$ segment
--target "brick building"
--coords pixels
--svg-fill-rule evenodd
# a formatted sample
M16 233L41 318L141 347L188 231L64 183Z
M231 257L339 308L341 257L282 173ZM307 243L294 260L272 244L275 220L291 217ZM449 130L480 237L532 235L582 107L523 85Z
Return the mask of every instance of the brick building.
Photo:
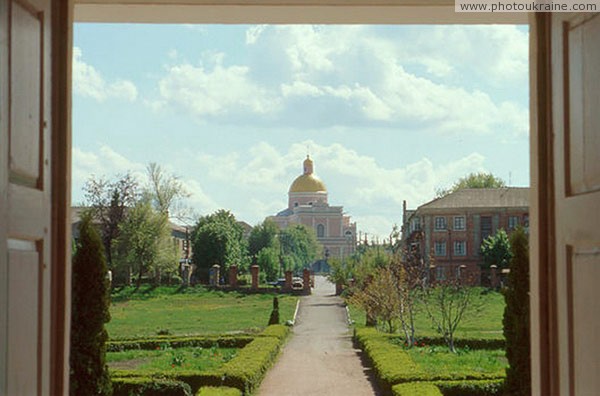
M403 207L403 217L402 238L405 245L420 255L426 267L430 269L429 274L432 279L450 279L458 277L469 280L472 284L486 284L489 280L489 274L481 271L482 258L480 254L480 247L483 240L501 228L509 232L519 225L529 227L529 188L508 187L489 189L462 189L419 206L416 210L407 210L405 201Z

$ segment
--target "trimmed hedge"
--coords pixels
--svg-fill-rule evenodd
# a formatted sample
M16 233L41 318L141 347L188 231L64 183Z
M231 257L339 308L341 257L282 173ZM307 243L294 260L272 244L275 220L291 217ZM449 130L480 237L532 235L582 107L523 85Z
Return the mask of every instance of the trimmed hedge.
M188 336L184 337L162 336L153 337L151 338L113 341L107 342L107 352L120 352L130 350L154 350L166 346L173 348L192 347L199 347L208 348L215 346L222 348L242 348L251 342L256 337L248 336Z
M503 380L493 373L482 373L474 371L467 371L458 375L452 375L441 373L430 375L420 368L418 364L413 361L408 352L399 346L394 345L394 337L380 332L373 328L355 329L354 337L359 346L366 354L372 365L377 378L382 388L393 393L394 385L402 383L416 383L437 381L434 384L448 384L443 387L438 385L444 395L477 396L488 394L480 392L492 392L503 384Z
M184 382L171 379L142 377L124 377L122 378L112 378L113 396L191 396L192 392L190 386Z
M286 339L290 332L290 327L283 325L269 325L265 330L258 334L259 337L263 336L270 337L275 337L281 340Z
M197 396L242 396L242 392L237 388L225 387L202 387L196 395Z
M446 381L434 382L442 392L443 396L499 396L503 394L504 390L504 379L491 379L493 380L471 381Z
M490 339L478 338L470 338L468 339L455 339L454 344L456 348L467 348L481 350L487 350L506 349L506 343L503 338ZM433 345L438 346L447 346L446 341L440 337L423 337L418 339L417 344ZM392 340L395 344L400 345L404 344L404 339L399 337L396 335L384 335Z
M196 392L203 387L220 387L224 386L236 388L245 394L251 394L258 386L276 358L290 331L286 326L274 325L268 327L253 340L240 350L236 356L217 370L211 371L204 371L192 370L172 372L166 371L157 371L146 374L147 377L158 378L164 378L184 382L189 385L192 391ZM111 373L114 381L118 379L132 379L140 377L136 370L113 370Z
M435 385L431 383L423 382L412 382L408 383L404 383L392 386L392 392L393 396L443 396L443 395L439 388Z
M504 380L500 379L494 380L472 381L446 381L424 382L412 382L399 384L392 386L392 392L393 396L502 396L504 388Z

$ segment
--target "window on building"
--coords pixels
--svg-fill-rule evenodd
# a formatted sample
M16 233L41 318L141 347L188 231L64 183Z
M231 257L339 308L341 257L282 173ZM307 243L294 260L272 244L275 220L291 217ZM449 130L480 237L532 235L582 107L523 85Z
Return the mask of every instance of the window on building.
M435 256L446 256L446 242L444 241L436 241L434 247L434 252Z
M523 226L526 228L530 227L529 226L529 215L527 214L523 216Z
M459 256L465 256L466 254L466 241L454 241L454 255Z
M323 224L318 224L317 227L317 237L324 237L325 235L325 228Z
M457 216L455 217L454 218L454 230L465 230L466 225L466 221L464 216Z
M511 230L515 228L519 225L519 217L517 216L509 216L508 221L508 229Z
M298 205L298 202L294 202L294 207L298 207L299 203Z
M445 280L446 276L445 275L445 268L440 266L437 266L436 269L436 279L439 280Z
M445 217L441 217L437 216L439 217L435 217L434 229L437 230L446 230L447 226L446 223L446 219Z
M481 219L481 227L480 232L481 230L481 237L483 241L485 239L492 234L492 220L491 216L482 216Z
M411 221L411 232L417 231L421 230L420 218L416 218Z

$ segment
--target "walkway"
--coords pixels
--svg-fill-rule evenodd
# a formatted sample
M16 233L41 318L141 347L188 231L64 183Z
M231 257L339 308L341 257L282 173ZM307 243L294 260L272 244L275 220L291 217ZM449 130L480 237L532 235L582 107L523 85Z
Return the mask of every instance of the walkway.
M317 275L312 295L301 299L300 308L293 334L274 367L269 371L258 392L258 396L366 396L379 395L370 381L368 371L362 366L358 351L353 348L351 336L346 321L346 312L341 299L335 296L335 287L324 278Z

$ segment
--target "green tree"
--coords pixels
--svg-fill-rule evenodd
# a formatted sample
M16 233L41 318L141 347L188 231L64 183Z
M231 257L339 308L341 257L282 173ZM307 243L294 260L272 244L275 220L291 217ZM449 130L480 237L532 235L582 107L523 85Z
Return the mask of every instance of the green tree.
M529 255L527 234L523 228L519 227L511 234L510 240L512 251L512 258L509 265L510 270L507 288L504 293L506 303L503 320L504 334L506 341L506 354L509 364L506 374L505 391L506 395L526 396L531 394L530 338L529 286Z
M101 235L105 253L109 268L113 270L112 246L114 241L118 238L120 230L119 226L126 218L128 213L128 209L134 206L139 198L138 187L138 182L131 174L127 173L123 175L118 175L112 180L102 177L98 178L92 175L86 182L84 188L85 204L89 206L94 220L98 221L100 224Z
M112 388L107 366L105 361L107 332L104 326L110 319L109 306L109 282L107 278L107 266L103 251L103 246L100 236L92 224L91 215L85 215L80 225L80 235L77 245L77 251L73 258L72 267L72 300L71 323L70 379L70 395L112 395Z
M234 215L230 212L225 210L220 210L212 214L200 218L197 223L192 233L193 255L192 260L200 272L200 276L206 279L208 275L209 268L217 263L221 268L221 272L225 274L231 264L237 264L240 269L245 270L248 264L247 255L247 247L243 237L243 229L237 222Z
M280 231L276 223L270 220L265 220L264 222L255 226L252 230L248 238L248 253L254 258L263 248L271 248L275 250L279 250L279 244L278 235Z
M287 228L280 233L280 242L283 255L286 256L291 264L288 269L297 272L307 267L315 261L320 251L322 251L322 247L317 240L314 230L300 224L296 224Z
M279 250L271 247L264 247L259 251L257 255L256 260L261 272L265 274L267 281L274 281L278 278L279 266Z
M163 269L169 265L176 266L177 262L173 258L173 254L169 254L168 244L170 240L170 230L166 213L155 212L149 201L143 200L131 209L128 218L120 225L120 235L115 244L115 250L119 259L119 268L131 270L137 273L137 287L141 285L142 278L151 270Z
M466 176L461 178L448 189L439 189L436 193L436 198L442 197L461 189L474 188L499 188L506 187L505 181L491 173L481 172L476 173L471 173Z
M483 264L486 269L489 269L491 265L496 265L497 267L502 269L507 268L512 256L510 242L507 234L502 228L493 235L488 236L482 243L480 249L483 259Z

